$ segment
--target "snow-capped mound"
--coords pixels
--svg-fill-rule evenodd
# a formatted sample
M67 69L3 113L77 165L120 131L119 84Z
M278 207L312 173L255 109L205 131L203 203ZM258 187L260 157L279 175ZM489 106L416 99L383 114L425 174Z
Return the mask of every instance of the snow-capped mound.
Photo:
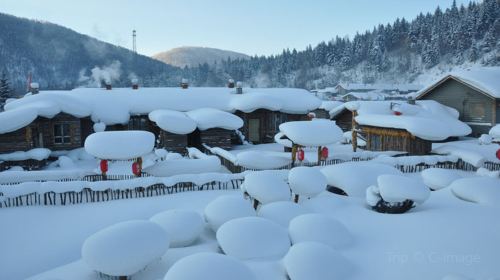
M378 186L379 192L382 198L387 202L394 203L398 202L402 202L406 200L411 200L418 204L421 204L430 197L430 191L428 187L423 184L419 181L415 179L404 176L396 175L380 175L377 179Z
M128 276L136 273L153 261L161 257L167 250L169 246L169 239L165 231L158 225L152 222L138 220L119 223L106 228L94 234L86 239L82 247L82 258L89 267L94 270L112 276Z
M202 233L205 223L202 217L197 212L185 210L173 209L175 210L168 210L157 214L150 218L151 221L161 226L167 233L170 239L170 247L183 247L188 246L194 242L199 236Z
M117 160L123 160L137 158L149 153L154 149L155 137L153 133L145 131L106 131L104 132L97 132L88 136L85 141L85 150L90 154L100 159Z
M352 243L352 236L345 226L340 222L323 214L311 213L313 214L307 214L301 215L291 220L289 226L289 232L293 245L302 242L312 241L322 243L336 249L345 247Z
M288 185L281 177L276 175L269 172L253 172L246 175L244 183L246 191L249 195L260 202L260 203L265 204L277 201L286 201L290 199L290 190Z
M256 280L255 276L251 270L244 264L240 261L232 257L220 254L203 252L205 253L197 253L183 258L176 262L168 271L163 279L164 280L199 280L203 279L226 280Z
M167 177L180 174L195 174L215 172L219 172L221 168L220 161L219 157L213 156L207 156L206 158L194 159L183 158L169 159L164 160L158 162L151 166L143 169L144 171L151 175L161 177ZM171 155L172 153L168 154Z
M298 195L308 197L313 197L325 190L327 185L327 181L325 177L319 169L310 167L296 167L291 169L288 176L288 181L292 192Z
M206 220L210 226L214 231L217 231L221 225L230 220L238 218L252 216L257 216L249 201L244 199L241 195L225 195L217 198L210 202L206 207L204 211L204 215Z
M238 165L243 166L250 169L262 170L273 169L279 168L287 165L291 163L291 159L289 157L285 157L280 155L276 155L263 151L247 151L236 154L236 157Z
M105 131L106 127L106 124L102 122L96 122L98 123L94 123L93 128L94 132L101 132Z
M279 126L280 131L294 143L304 146L322 146L338 142L342 140L343 132L333 121L322 119L315 119L311 121L296 121L284 123Z
M196 129L197 125L195 121L182 112L171 110L167 110L164 109L160 110L155 110L149 113L148 117L151 121L155 122L157 126L161 128L162 130L176 134L188 134L192 132Z
M294 244L284 258L284 265L291 280L321 280L348 279L348 276L351 274L352 266L343 256L328 246L317 242L301 242L303 243Z
M490 145L492 143L493 139L490 135L486 134L482 134L478 139L479 144L482 145Z
M372 162L348 162L329 166L320 169L327 179L328 185L340 188L350 196L365 197L365 192L368 187L377 183L377 177L383 174L402 175L402 172L395 168L389 165Z
M263 205L258 212L258 216L268 219L277 223L285 227L288 227L291 220L297 216L309 213L311 211L301 205L290 201L279 201Z
M444 188L450 185L454 181L458 179L463 178L457 170L437 168L430 168L420 172L423 179L424 184L430 188L436 190Z
M18 151L10 153L2 154L0 154L0 161L22 161L32 159L40 161L49 158L51 152L49 149L43 148L35 148L25 152L23 151Z
M499 141L500 141L500 124L498 124L496 125L490 129L489 134L494 140Z
M460 199L481 204L492 205L500 205L500 179L497 179L489 177L472 177L468 178L464 178L456 180L449 186L453 194Z
M482 167L486 159L482 154L476 151L454 146L455 145L446 144L436 148L432 150L433 153L444 154L455 156L466 162L471 164L476 167Z
M479 176L483 176L487 177L496 178L500 177L500 170L495 171L491 171L486 168L479 168L478 170L477 168L476 174Z
M197 128L203 131L208 129L215 128L221 128L231 130L235 130L241 128L243 125L243 120L239 117L233 114L223 111L211 108L202 108L186 112L186 115L196 122Z
M254 259L278 259L283 257L290 248L290 240L286 229L278 224L266 219L258 217L246 217L232 220L227 222L221 226L217 232L216 236L220 246L226 254L243 260Z

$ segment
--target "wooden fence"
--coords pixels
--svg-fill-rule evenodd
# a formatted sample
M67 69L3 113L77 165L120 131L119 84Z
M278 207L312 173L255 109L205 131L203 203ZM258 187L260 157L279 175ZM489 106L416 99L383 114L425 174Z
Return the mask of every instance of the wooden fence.
M214 181L200 185L189 182L178 183L171 186L167 186L163 184L156 184L145 187L139 187L131 189L119 190L108 189L101 191L96 191L89 188L85 188L78 192L73 191L69 192L55 193L57 192L36 193L36 192L6 199L0 203L0 208L39 205L66 205L87 203L100 202L115 200L137 198L158 196L171 194L190 191L217 190L239 189L243 179L235 179L225 182Z

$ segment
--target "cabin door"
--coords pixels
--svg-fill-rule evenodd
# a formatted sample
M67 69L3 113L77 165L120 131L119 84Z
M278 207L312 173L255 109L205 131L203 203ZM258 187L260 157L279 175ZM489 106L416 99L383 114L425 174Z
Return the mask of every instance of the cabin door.
M249 129L248 127L249 135L249 140L254 143L256 143L260 142L260 119L249 119Z

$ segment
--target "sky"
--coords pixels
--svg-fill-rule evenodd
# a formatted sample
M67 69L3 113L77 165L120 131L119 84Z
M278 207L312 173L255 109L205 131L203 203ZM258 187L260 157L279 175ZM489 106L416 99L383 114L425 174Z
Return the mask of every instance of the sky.
M309 43L313 46L322 41L327 41L337 36L353 36L357 31L361 32L372 29L376 24L393 22L397 18L413 19L420 12L433 12L437 6L444 8L451 6L452 0L139 0L0 0L0 12L22 17L55 23L113 44L132 49L132 30L137 29L137 48L139 53L149 55L181 46L195 46L212 47L240 52L251 55L268 55L281 53L284 48L303 50ZM467 4L469 0L457 0L457 4Z

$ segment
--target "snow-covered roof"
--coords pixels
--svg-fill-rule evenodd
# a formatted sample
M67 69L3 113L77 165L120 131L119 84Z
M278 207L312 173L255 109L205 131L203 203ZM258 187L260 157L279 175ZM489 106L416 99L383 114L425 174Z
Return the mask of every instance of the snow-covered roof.
M467 84L472 87L493 98L500 98L500 67L476 67L478 68L467 69L463 69L451 72L441 77L435 82L429 86L414 94L418 99L439 85L451 78L463 83Z
M296 121L284 123L279 126L280 131L294 143L304 146L321 146L331 144L340 141L342 138L342 130L333 121L322 119L314 119L311 121Z
M319 99L303 89L287 88L243 88L243 94L236 94L234 89L222 87L204 88L191 87L187 89L175 88L140 88L136 90L129 88L115 88L111 90L107 90L100 88L79 88L68 91L45 91L8 102L5 106L5 112L0 113L0 133L7 133L21 128L29 124L39 116L51 118L60 113L65 113L78 117L90 117L95 122L102 122L107 125L127 123L131 115L147 115L153 111L162 109L185 112L205 108L217 109L228 112L242 111L249 112L259 109L265 109L289 113L304 114L319 107L322 103Z
M341 83L336 86L338 87L336 88L341 87L347 90L388 90L411 91L416 91L422 88L422 86L417 84L401 84L379 83L373 84L351 83Z
M342 98L346 98L348 96L352 96L358 100L383 100L385 99L385 95L379 90L373 90L375 91L361 92L350 92L342 96Z
M322 101L321 105L320 105L319 109L323 109L324 110L329 111L338 106L344 103L340 101Z
M455 109L445 106L433 100L418 100L414 106L403 101L360 101L348 102L332 110L329 115L335 115L347 108L358 106L356 122L362 125L389 128L402 129L406 130L415 136L430 141L437 141L456 136L465 136L471 133L471 128L466 124L458 120L459 114ZM402 114L395 115L396 111Z

